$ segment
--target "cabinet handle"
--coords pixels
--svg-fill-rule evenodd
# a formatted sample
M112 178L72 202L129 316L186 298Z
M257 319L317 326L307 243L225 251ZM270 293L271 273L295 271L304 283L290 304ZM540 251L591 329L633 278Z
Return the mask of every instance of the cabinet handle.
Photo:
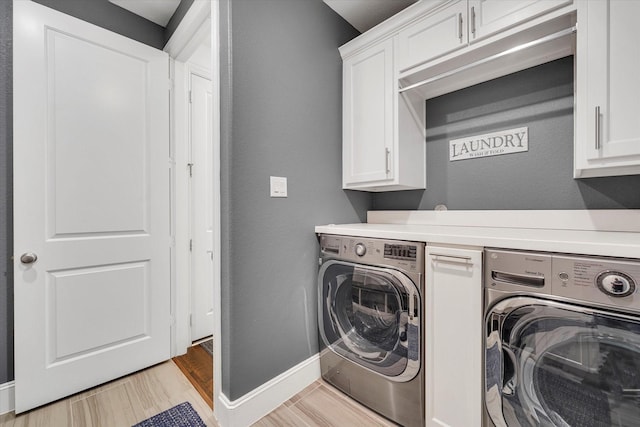
M459 37L461 43L463 39L463 20L462 13L459 13Z
M390 150L389 148L385 148L385 165L386 173L390 173Z
M596 106L595 109L595 148L596 150L600 150L601 146L601 136L600 138L601 130L600 108L600 106Z
M471 31L474 37L475 37L476 31L476 20L475 7L471 7Z
M448 261L450 262L455 262L468 263L472 261L472 258L468 256L448 255L447 254L431 253L431 257L437 258L441 257L449 259ZM448 260L441 260L443 261L447 261Z

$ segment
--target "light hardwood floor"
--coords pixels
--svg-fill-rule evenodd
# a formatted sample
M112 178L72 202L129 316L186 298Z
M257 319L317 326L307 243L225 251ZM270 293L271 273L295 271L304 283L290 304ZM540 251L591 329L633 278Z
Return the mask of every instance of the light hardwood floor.
M336 389L319 380L312 384L256 423L251 427L362 427L390 427L396 425L348 397Z
M150 368L84 392L17 416L12 413L0 415L0 427L128 427L188 400L208 426L217 426L210 408L195 389L172 361L168 361Z
M168 361L123 378L20 415L16 417L13 413L0 415L0 427L128 427L185 401L189 401L208 426L218 427L212 414L212 410L178 368L173 361ZM316 381L272 412L254 424L253 427L390 427L394 424L347 397L337 390L321 381Z

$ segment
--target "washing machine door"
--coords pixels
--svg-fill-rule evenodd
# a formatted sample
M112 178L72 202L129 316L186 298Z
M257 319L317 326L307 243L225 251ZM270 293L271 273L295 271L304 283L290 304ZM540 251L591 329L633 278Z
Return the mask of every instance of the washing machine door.
M319 323L320 335L326 346L333 352L393 381L403 382L408 381L416 376L420 368L420 338L421 302L418 288L407 276L398 270L368 266L335 260L330 260L321 267L319 275Z
M598 427L608 426L625 427L638 426L640 422L640 318L535 298L519 297L501 301L490 310L486 318L485 379L485 402L487 411L497 427L545 426Z

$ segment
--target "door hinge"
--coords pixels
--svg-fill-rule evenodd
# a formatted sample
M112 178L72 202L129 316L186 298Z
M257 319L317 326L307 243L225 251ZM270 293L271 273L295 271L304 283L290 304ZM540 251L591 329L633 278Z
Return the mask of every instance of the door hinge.
M189 325L192 326L193 326L193 317L191 313L189 316Z
M188 101L191 105L192 101L192 93L191 89L188 93Z
M188 163L187 166L189 169L189 177L192 177L193 176L192 172L193 174L193 168L194 164L192 163Z
M189 251L192 252L193 246L193 241L194 240L190 239L189 244Z

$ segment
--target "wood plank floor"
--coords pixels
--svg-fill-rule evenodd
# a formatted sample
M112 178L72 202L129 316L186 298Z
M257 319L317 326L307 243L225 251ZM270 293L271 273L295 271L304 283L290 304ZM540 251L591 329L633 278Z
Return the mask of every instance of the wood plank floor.
M0 415L0 427L128 427L185 401L190 402L208 427L218 427L211 408L174 362L170 360L142 371L17 416L12 413ZM254 427L390 427L397 426L322 381L318 380L255 423Z
M13 412L0 416L0 427L127 427L135 424L185 401L190 402L207 426L217 427L212 410L179 369L171 360L139 372L17 416Z
M204 349L199 344L188 348L187 354L173 358L174 362L211 408L213 409L213 363L212 356Z
M319 379L257 422L251 427L391 427L397 425L355 401Z

